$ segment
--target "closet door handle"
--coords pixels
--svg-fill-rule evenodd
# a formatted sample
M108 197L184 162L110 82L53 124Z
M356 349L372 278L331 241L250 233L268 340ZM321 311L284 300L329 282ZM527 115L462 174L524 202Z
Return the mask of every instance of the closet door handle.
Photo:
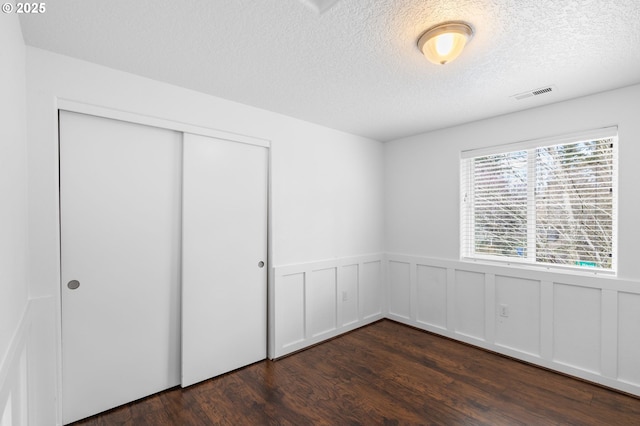
M79 288L80 284L78 280L70 280L67 285L69 289L73 290L77 290L75 289Z
M263 268L265 263L263 262L265 261L259 261L258 263L258 267L261 268Z

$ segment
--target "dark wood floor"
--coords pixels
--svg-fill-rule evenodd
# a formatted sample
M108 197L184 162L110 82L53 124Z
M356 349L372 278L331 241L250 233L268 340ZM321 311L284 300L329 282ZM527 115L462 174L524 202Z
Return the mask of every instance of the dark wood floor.
M76 425L211 425L218 424L241 425L377 425L424 424L459 425L640 425L640 399L625 395L515 361L390 321L384 320L275 362L265 361L182 390L175 388L76 423Z

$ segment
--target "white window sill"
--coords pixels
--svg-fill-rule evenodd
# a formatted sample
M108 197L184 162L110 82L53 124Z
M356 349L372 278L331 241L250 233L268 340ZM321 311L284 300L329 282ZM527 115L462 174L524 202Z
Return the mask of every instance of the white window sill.
M502 259L479 257L471 257L461 256L460 260L463 262L481 265L505 267L524 270L557 273L577 276L581 276L609 278L616 278L617 272L613 270L595 269L591 270L590 268L556 265L551 265L537 264L517 259Z

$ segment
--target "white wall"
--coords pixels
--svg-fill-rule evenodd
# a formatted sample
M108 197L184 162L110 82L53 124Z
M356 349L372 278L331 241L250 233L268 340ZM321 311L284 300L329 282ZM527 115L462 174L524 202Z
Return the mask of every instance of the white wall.
M17 15L3 13L0 18L0 213L0 419L12 418L13 424L26 424L26 419L22 414L22 404L26 404L25 389L26 383L25 368L25 324L27 313L28 276L27 260L28 256L27 217L27 178L25 57L25 49Z
M389 306L388 316L399 321L570 374L640 395L640 288L640 264L637 260L637 241L640 234L640 202L637 185L640 180L640 119L640 85L630 87L454 127L391 142L385 145L385 231L387 258ZM618 277L610 278L544 272L505 267L479 265L459 261L459 151L616 125L619 131L619 193ZM499 316L500 304L508 305L509 317Z
M53 291L51 279L57 272L57 171L57 133L56 98L61 98L267 139L272 142L272 176L273 264L280 265L381 251L382 201L380 188L382 184L382 143L340 132L278 114L232 102L34 48L27 47L29 132L30 188L32 263L38 267L31 286L35 295L50 295Z
M640 180L640 169L637 165L640 155L640 121L637 114L640 109L640 85L625 88L432 132L391 142L385 144L385 165L387 178L385 182L385 249L389 252L453 259L459 259L459 151L564 134L608 126L617 125L619 130L619 227L618 276L622 278L640 280L640 263L636 259L636 238L640 233L640 199L637 195L637 185Z
M333 130L274 113L247 106L34 48L27 47L27 78L28 134L30 231L31 294L49 302L37 305L43 310L36 317L50 318L57 328L59 280L57 100L63 99L271 140L271 179L272 267L327 260L338 264L342 258L382 252L382 189L383 147L379 142ZM37 385L38 400L52 400L49 419L54 418L55 397L59 383L54 382L57 366L56 332L45 328L41 337L40 381ZM325 299L309 301L319 309L324 309ZM272 304L287 294L272 293ZM301 307L284 305L286 310L296 310Z

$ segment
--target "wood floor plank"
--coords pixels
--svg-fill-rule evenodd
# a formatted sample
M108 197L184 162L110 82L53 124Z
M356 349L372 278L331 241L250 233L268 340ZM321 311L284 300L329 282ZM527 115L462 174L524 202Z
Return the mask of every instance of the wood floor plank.
M517 407L511 407L510 413L492 409L496 404L493 390L473 386L468 380L462 381L457 380L447 374L433 362L423 363L414 359L408 363L405 352L394 347L393 351L377 351L392 361L394 366L390 371L378 373L382 379L389 383L395 382L409 393L403 397L408 400L417 396L425 400L425 404L430 403L432 408L429 413L433 413L433 408L441 410L445 407L450 410L455 409L458 413L475 420L475 423L481 422L494 425L499 424L507 424L512 425L525 424L513 416L512 412L518 413ZM529 415L532 419L540 423L541 418ZM521 416L529 413L520 412ZM452 416L451 411L447 415Z
M542 369L387 320L383 320L277 361L263 361L184 389L174 388L81 421L75 425L189 426L214 425L547 425L640 425L640 399Z

